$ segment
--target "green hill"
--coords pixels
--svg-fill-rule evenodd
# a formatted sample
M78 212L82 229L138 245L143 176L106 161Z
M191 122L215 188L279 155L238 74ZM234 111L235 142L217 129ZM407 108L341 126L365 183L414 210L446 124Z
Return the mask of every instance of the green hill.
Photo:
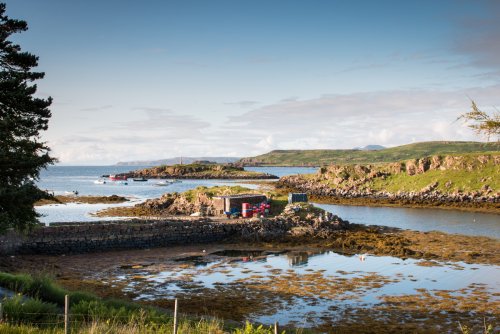
M393 162L411 159L415 159L435 155L488 152L496 152L500 151L500 144L496 142L489 143L481 142L441 141L434 141L430 142L422 142L378 150L366 151L350 149L348 150L275 150L265 154L254 157L244 158L239 162L247 166L318 166L327 165L332 163L341 164L365 164L372 163Z

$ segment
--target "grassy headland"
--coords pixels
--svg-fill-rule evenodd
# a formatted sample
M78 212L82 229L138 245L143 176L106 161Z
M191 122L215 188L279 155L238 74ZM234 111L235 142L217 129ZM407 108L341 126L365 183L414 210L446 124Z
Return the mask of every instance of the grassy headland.
M277 177L269 174L244 170L244 168L230 164L188 164L184 165L175 165L171 166L165 165L159 166L133 171L126 173L128 178L163 178L186 179L277 179Z
M82 203L91 204L109 204L124 203L130 200L126 198L121 196L116 195L106 196L69 196L59 195L49 199L43 199L35 203L35 206L40 206L52 204Z
M474 209L484 211L500 212L499 194L500 190L500 152L492 153L475 153L455 155L435 156L390 163L380 164L332 165L320 168L316 174L291 176L284 177L278 182L278 187L295 189L306 192L323 200L331 199L333 203L354 202L344 204L373 205L394 204L408 206L447 206Z
M243 158L239 162L247 166L321 166L333 163L338 164L362 164L388 162L394 162L402 160L421 158L426 156L480 152L496 151L500 151L500 144L496 143L447 141L433 141L431 142L422 142L378 150L366 151L350 149L346 150L275 150L265 154L254 157Z

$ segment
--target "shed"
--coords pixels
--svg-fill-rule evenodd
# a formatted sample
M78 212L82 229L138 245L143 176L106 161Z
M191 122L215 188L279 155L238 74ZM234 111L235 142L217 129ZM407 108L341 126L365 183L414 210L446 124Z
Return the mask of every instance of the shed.
M289 204L297 202L306 202L308 201L307 194L305 193L289 193L288 196L288 202Z
M236 211L241 212L243 203L258 204L267 201L267 196L260 194L238 194L240 195L217 196L213 197L214 206L217 214L222 215L226 212Z

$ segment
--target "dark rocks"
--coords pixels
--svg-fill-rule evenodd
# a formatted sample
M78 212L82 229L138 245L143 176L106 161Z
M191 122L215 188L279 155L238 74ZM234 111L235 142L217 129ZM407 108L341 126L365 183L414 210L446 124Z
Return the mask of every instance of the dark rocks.
M193 219L145 220L81 223L75 223L37 228L27 235L20 235L12 231L0 237L0 254L58 254L83 253L122 249L136 249L188 244L207 243L226 241L236 242L241 240L252 241L279 241L300 236L323 238L336 231L347 227L348 223L333 215L316 208L305 206L274 218L250 219L215 221L205 218Z

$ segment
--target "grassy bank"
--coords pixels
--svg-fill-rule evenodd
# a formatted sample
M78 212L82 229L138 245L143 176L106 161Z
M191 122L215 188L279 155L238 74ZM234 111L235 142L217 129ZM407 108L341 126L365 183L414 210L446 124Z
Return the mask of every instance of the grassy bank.
M436 141L432 142L424 142L405 145L373 151L350 150L275 150L265 154L254 157L245 158L240 161L246 165L290 166L321 166L333 163L340 164L362 164L392 162L409 159L421 158L426 156L437 155L469 153L477 152L500 151L500 146L498 143Z
M4 323L0 323L0 332L7 334L36 334L63 333L63 309L65 295L69 295L70 305L71 333L135 333L139 334L172 333L173 329L173 316L159 309L116 299L102 299L91 293L78 291L68 291L55 283L47 277L36 277L26 274L12 274L0 272L0 286L16 292L15 296L1 300L3 308ZM261 334L272 333L271 327L255 326L248 323L244 327L225 326L222 320L211 318L189 318L181 315L179 322L178 333L206 334L210 333Z

